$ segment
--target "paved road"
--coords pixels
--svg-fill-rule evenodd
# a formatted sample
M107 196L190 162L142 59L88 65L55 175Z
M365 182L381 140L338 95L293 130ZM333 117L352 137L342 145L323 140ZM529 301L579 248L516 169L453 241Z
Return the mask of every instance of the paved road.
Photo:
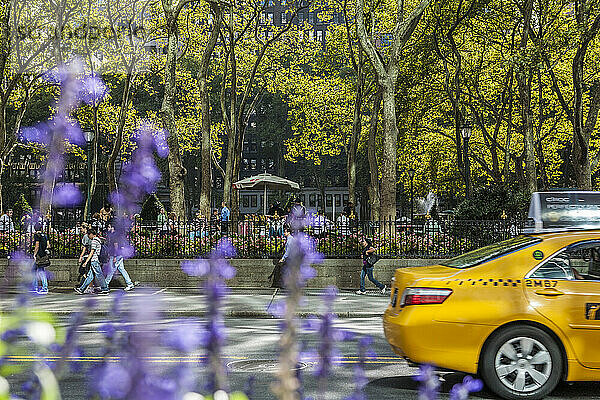
M279 319L230 318L225 321L228 329L228 343L224 350L224 354L231 368L229 378L232 389L243 389L250 376L256 377L253 399L274 399L269 387L275 378L271 369L277 357L277 341L279 337ZM417 386L413 378L417 370L410 367L391 352L383 336L380 317L363 315L362 318L341 318L336 325L359 335L368 335L374 338L373 348L378 356L368 362L366 372L369 382L365 390L369 399L417 399ZM356 363L356 347L353 342L340 344L341 363L337 366L324 394L317 399L341 399L350 394L352 387L352 368ZM181 305L181 314L185 316L183 305L187 304L194 308L201 299L195 295L162 292L156 295L170 298L171 312L167 318L126 324L130 330L152 330L165 334L172 331L178 320L173 310L173 304ZM80 330L81 342L86 348L87 361L81 364L86 368L98 361L93 357L100 355L103 340L100 330L107 318L99 313L91 316ZM182 362L190 365L197 374L199 379L203 380L202 353L195 353L183 358L175 356L162 349L153 354L152 364L159 370L168 369ZM549 399L585 400L600 399L600 383L581 384L562 384ZM60 382L64 399L85 399L85 388L86 372L70 375ZM340 296L338 311L346 301L351 301L356 306L377 308L388 301L373 294L372 298L358 297L347 293ZM64 301L64 307L77 308L82 306L82 298L58 294L45 300L35 299L37 305L50 301L56 306ZM308 361L303 373L307 397L316 395L316 381L312 376L315 365ZM456 373L444 373L442 377L442 399L447 399L450 388L463 379L463 375ZM245 301L256 305L257 310L266 306L271 296L265 293L252 295L237 293L239 302L244 296L254 299ZM302 333L301 338L308 348L314 348L317 342L315 334ZM311 307L316 311L315 305L318 300L316 296L309 296L305 309ZM12 376L9 380L14 387L18 387L23 376ZM485 391L472 397L491 399L496 398ZM98 307L109 307L111 299L102 299ZM61 324L66 324L67 316L65 312L60 318ZM32 362L21 358L17 363L28 364ZM229 301L228 309L236 308ZM136 296L127 296L131 302ZM259 307L258 300L265 302Z

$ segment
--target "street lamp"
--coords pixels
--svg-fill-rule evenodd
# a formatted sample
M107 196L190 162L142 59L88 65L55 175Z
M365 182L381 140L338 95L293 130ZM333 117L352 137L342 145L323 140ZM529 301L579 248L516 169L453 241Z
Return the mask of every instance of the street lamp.
M470 162L468 153L469 139L472 133L472 129L468 120L467 119L461 129L461 135L463 139L463 156L465 172L466 194L467 200L470 196L471 191L470 182Z
M92 196L91 187L92 165L92 148L94 137L94 131L85 131L86 145L87 170L86 179L86 190L87 194L86 198L85 209L86 214L84 216L86 220L89 220L91 212L91 204Z
M412 224L414 217L414 200L413 202L414 190L413 183L416 172L414 168L410 168L408 171L408 174L410 178L410 195L411 223Z

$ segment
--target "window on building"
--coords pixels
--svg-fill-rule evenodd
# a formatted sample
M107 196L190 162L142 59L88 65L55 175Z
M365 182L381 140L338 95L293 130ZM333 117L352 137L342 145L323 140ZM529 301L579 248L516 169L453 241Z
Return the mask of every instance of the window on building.
M326 207L332 207L333 203L333 201L332 194L327 194L326 197Z
M312 29L309 33L309 38L312 42L314 39L314 32Z
M250 198L250 207L254 208L257 207L257 195L251 195Z
M266 160L263 158L261 158L260 161L260 170L263 171L266 169Z
M335 204L337 208L341 207L341 195L339 194L335 194Z
M270 12L266 16L268 24L273 25L274 23L274 13Z
M273 159L268 159L268 161L267 165L268 169L273 169L275 167L275 163Z
M316 195L314 194L310 194L309 197L309 206L311 207L315 207L316 205Z
M246 171L249 169L249 160L246 158L244 158L242 164L242 169Z
M250 143L250 150L248 151L253 152L257 152L257 142L254 141Z
M286 12L282 12L281 15L281 24L287 24L288 18L287 19L287 14Z
M255 159L250 159L250 170L256 170L257 168L257 160Z
M244 141L243 147L243 151L246 152L250 151L249 150L249 143L248 141Z
M314 24L315 20L315 14L313 13L309 13L308 15L308 19L310 24Z
M242 205L244 208L248 208L250 205L250 196L248 195L243 195L242 198Z
M322 208L323 205L322 196L323 195L319 194L317 196L317 206L318 208Z
M298 20L300 23L304 22L304 14L303 12L299 12L298 15Z
M323 31L319 30L317 30L316 33L316 40L322 42L323 40Z
M349 195L347 194L343 194L343 204L346 205L348 204L349 199Z
M302 194L298 196L300 200L300 201L303 205L306 204L306 195L304 194Z

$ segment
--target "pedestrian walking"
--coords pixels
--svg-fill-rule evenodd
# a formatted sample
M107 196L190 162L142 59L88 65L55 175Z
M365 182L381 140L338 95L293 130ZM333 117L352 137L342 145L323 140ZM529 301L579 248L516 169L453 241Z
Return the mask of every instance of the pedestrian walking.
M227 206L225 202L222 202L221 217L221 231L224 235L228 233L228 227L230 219L230 215L231 213Z
M388 287L374 278L373 272L375 263L378 261L379 257L375 254L375 250L370 239L364 237L361 242L361 246L363 247L362 252L363 265L361 273L360 285L360 289L355 294L366 294L365 285L365 276L379 289L383 295Z
M106 277L106 285L108 287L116 271L120 273L124 279L126 284L125 291L129 291L133 290L135 286L124 266L123 250L123 246L119 243L119 239L112 228L108 233L107 240L109 248L111 253L109 259L108 273Z
M90 269L82 285L74 288L75 292L83 295L85 290L94 279L95 279L101 289L98 295L108 295L109 291L106 282L101 266L100 259L102 248L102 244L97 232L93 227L88 230L88 236L91 242L90 247L90 251L84 262L84 267L89 264Z
M84 263L88 256L91 248L91 240L88 235L89 224L85 223L82 223L80 230L83 235L81 241L81 252L78 261L78 286L82 286L89 269Z
M157 217L157 225L158 229L161 234L164 234L168 232L168 228L167 221L168 220L165 208L160 207L159 213Z
M48 239L46 235L42 230L42 223L36 223L34 227L33 258L34 258L33 271L34 276L33 281L33 286L32 288L37 294L44 295L48 293L48 286L45 268L50 267L49 248Z
M7 233L11 233L15 231L14 224L12 218L13 214L13 210L12 209L8 209L5 213L0 216L0 232Z

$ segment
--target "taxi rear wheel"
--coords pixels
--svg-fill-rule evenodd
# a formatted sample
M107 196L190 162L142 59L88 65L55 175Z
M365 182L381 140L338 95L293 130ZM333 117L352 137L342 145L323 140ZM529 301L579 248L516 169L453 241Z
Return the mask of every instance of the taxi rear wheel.
M516 400L524 399L531 400L541 399L550 393L557 385L562 374L563 363L560 349L552 337L540 329L530 326L518 326L504 329L490 339L483 351L481 362L481 375L489 389L505 399Z

